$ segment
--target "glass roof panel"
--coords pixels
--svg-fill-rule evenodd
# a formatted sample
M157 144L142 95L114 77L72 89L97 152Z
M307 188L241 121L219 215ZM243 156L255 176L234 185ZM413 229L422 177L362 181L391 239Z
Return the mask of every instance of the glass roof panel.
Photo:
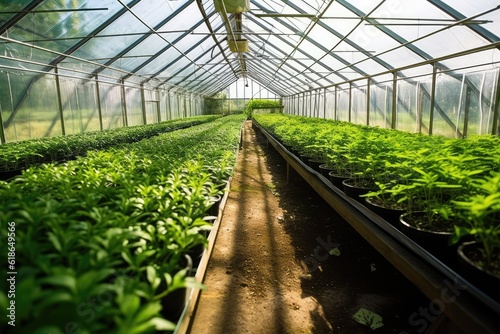
M64 52L79 41L86 37L90 33L104 22L112 17L121 7L120 3L110 0L89 0L78 2L76 7L73 2L48 1L44 2L34 9L32 13L26 15L7 31L5 36L21 41L60 52Z
M500 59L498 46L500 31L500 11L497 0L414 0L410 2L376 0L286 0L251 0L251 12L243 12L241 25L235 23L235 15L229 14L230 26L241 27L241 35L236 30L236 38L248 39L249 53L238 54L230 51L227 40L232 38L226 30L223 15L215 12L213 0L202 0L203 12L198 9L198 2L191 0L162 1L152 0L47 0L38 2L5 0L0 2L0 29L3 33L0 42L0 68L43 72L53 69L49 64L59 66L60 72L78 77L110 76L104 80L117 81L122 77L131 84L146 82L156 85L169 78L167 85L177 84L182 91L213 92L244 76L259 81L269 89L286 95L341 83L398 68L401 78L430 74L433 65L427 64L414 68L405 67L438 58L440 71L477 66L476 70L496 68ZM447 56L480 47L491 49L451 59ZM18 13L31 4L31 13Z
M478 38L477 35L465 27L454 27L454 28L435 34L412 44L432 54L433 58L437 58L469 49L481 46L488 44L483 40Z
M455 0L441 0L440 2L446 4L466 16L472 16L480 12L486 11L496 7L499 5L497 0L483 0L479 1L469 0L463 0L459 1ZM498 17L498 14L495 16ZM483 19L483 17L480 18Z
M4 25L7 21L11 20L14 16L18 14L18 12L24 9L31 1L32 0L11 0L9 1L4 1L0 2L0 27Z
M500 52L495 49L475 53L471 55L462 56L446 60L441 62L443 64L447 67L451 69L456 69L476 67L490 69L496 69L500 68Z

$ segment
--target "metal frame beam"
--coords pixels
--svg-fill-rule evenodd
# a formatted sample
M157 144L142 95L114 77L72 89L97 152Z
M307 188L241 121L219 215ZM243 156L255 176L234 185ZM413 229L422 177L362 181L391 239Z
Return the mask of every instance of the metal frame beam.
M456 20L462 21L467 18L467 17L455 9L440 0L427 0L427 1L441 10ZM477 34L482 37L486 40L491 43L500 41L499 37L483 27L475 24L467 24L466 26ZM498 5L496 9L500 9L500 5Z

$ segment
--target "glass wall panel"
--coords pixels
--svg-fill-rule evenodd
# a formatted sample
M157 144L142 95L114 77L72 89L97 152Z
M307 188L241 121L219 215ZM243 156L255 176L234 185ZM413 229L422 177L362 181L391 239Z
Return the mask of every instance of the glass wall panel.
M325 118L330 119L334 119L335 113L335 94L334 90L327 90L325 104L326 102L326 107Z
M169 99L170 105L170 119L175 119L179 118L179 106L178 95L174 93L170 93Z
M419 87L416 83L403 80L398 80L397 85L397 94L396 117L396 123L395 128L399 130L411 132L419 132L418 119L418 103Z
M430 113L430 100L432 76L423 76L410 81L400 80L398 82L396 117L396 129L411 132L417 132L428 133L428 128Z
M366 86L361 86L355 87L353 84L352 93L351 120L353 123L367 125L367 119L366 96Z
M158 101L157 92L152 90L146 89L144 89L145 105L146 111L145 109L146 117L146 124L151 124L158 123Z
M498 70L482 71L469 73L455 74L452 78L439 80L439 93L443 96L442 100L446 99L446 103L442 101L436 108L437 115L435 116L434 129L433 133L443 133L449 136L461 137L476 134L486 134L492 131L495 94L498 80ZM443 126L445 130L437 127L444 123L449 126Z
M132 88L130 87L125 87L126 106L126 110L127 116L128 126L140 125L144 125L144 118L143 114L142 105L141 89Z
M391 120L391 95L390 87L386 85L382 84L378 84L372 83L370 86L370 107L369 124L372 126L377 126L383 128L390 128Z
M324 89L320 91L318 91L318 106L317 117L324 118L325 118L325 98L326 98Z
M55 77L51 75L40 77L26 72L22 73L14 71L0 73L0 82L5 89L1 90L0 112L1 112L4 125L5 135L7 142L18 141L33 138L62 135L62 130L58 103Z
M350 119L349 100L350 99L349 88L346 84L337 88L337 101L336 120L345 121L349 121Z
M159 92L160 110L160 119L162 122L168 120L170 116L169 109L169 103L168 99L169 95L168 91L160 88Z
M61 100L63 107L64 122L66 134L73 134L86 132L100 130L99 116L96 93L96 85L94 81L83 82L68 78L60 77Z
M302 94L299 94L297 97L297 106L296 115L303 116L304 114L304 98Z
M500 69L482 72L471 74L466 74L467 78L477 90L477 108L471 108L468 120L468 129L467 134L471 135L475 134L480 135L487 134L491 134L493 129L494 108L495 102L495 94L497 90L498 80L500 73Z
M312 103L311 94L312 93L308 92L304 94L304 116L309 117L311 116L311 111L312 113L311 107L312 109Z
M124 122L122 101L121 92L121 86L113 85L102 83L99 84L100 94L100 99L102 116L103 126L104 129L110 129L122 127L125 125Z

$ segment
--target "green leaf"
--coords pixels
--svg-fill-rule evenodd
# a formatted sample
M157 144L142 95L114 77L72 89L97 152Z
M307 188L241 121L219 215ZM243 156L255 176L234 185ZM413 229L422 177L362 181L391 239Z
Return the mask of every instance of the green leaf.
M50 232L48 232L48 238L51 242L55 249L60 252L62 251L62 247L60 242L56 235L54 233Z
M141 307L141 308L137 314L136 318L134 319L134 323L139 324L149 320L154 317L158 316L162 308L160 302L151 302Z
M33 306L33 300L35 300L40 292L40 288L36 285L34 276L29 276L18 283L16 295L16 317L20 320L27 318L30 313Z
M148 281L153 285L153 282L154 284L156 277L157 279L157 274L156 269L152 266L147 266L146 270L147 276Z
M57 286L64 287L68 288L71 292L76 292L76 281L75 277L68 275L53 275L55 276L50 276L40 279L41 283L44 283Z
M381 316L371 311L364 308L360 308L353 317L355 321L356 321L361 324L369 326L372 330L374 330L383 326L383 320Z
M55 291L47 294L47 295L40 303L36 305L38 312L52 305L56 305L58 306L64 303L74 302L75 301L73 296L67 292L59 291Z
M91 288L95 287L99 282L108 277L114 273L114 269L103 269L99 271L91 270L85 273L77 278L77 282L76 284L78 291L84 291L91 290Z
M127 317L131 317L135 315L137 312L140 306L140 299L138 296L131 294L127 294L118 299L118 303L121 313Z
M171 331L175 330L176 326L176 324L165 319L158 317L151 319L150 323L154 324L156 330L159 331Z
M3 291L0 291L0 308L3 310L5 310L8 306L9 301L6 295Z
M340 250L338 248L334 248L330 250L329 253L331 255L340 256Z
M124 330L120 331L120 333L127 334L135 334L152 333L154 329L154 324L151 320L140 324L133 325L135 326L125 328Z
M195 277L186 277L184 282L184 286L190 288L194 288L204 290L206 290L206 286L196 280Z
M172 284L172 280L173 280L171 275L169 273L165 273L164 276L165 280L167 284L167 286L170 286Z
M133 267L135 267L135 264L132 258L129 250L127 249L125 249L125 250L121 252L122 257L127 263Z
M55 326L44 326L39 328L38 328L31 334L64 334L64 333L59 327Z

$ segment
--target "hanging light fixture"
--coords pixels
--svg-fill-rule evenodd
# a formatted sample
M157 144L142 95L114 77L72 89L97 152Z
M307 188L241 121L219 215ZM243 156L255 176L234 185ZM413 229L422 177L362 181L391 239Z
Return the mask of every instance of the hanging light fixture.
M230 51L240 53L249 51L248 44L248 40L241 38L242 26L242 12L251 10L249 0L214 0L215 10L220 13L224 21L225 21L228 32L228 38L227 40ZM231 22L227 15L228 14L233 14Z
M248 0L214 0L215 10L218 12L223 12L225 8L225 13L241 13L247 11L249 11L250 7L250 1Z

